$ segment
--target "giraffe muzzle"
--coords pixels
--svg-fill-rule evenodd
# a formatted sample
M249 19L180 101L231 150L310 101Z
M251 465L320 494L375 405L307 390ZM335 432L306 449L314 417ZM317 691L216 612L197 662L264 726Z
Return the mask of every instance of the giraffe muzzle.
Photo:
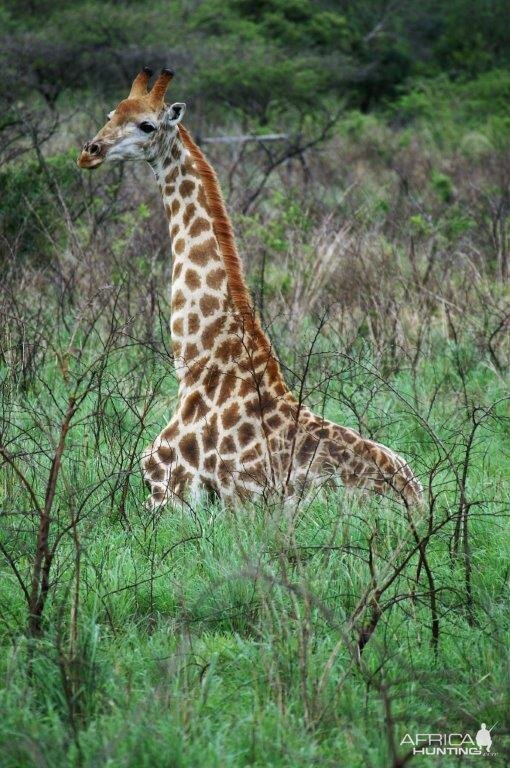
M91 169L97 167L103 162L105 154L105 149L103 145L97 141L90 141L85 143L81 152L77 160L77 165L81 168Z

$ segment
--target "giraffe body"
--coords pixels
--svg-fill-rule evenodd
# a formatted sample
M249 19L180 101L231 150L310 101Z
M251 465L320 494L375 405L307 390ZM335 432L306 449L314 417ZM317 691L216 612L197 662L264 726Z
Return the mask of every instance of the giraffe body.
M169 226L173 252L171 333L175 367L179 382L178 405L169 422L145 452L141 462L145 478L150 488L153 505L196 497L204 489L230 504L238 500L274 497L287 498L302 494L309 486L338 477L345 485L381 492L393 491L409 504L420 500L421 487L406 462L390 449L362 437L354 431L323 419L302 406L287 388L270 343L252 307L244 279L243 272L216 175L180 122L184 105L167 106L153 95L162 76L149 94L143 92L148 79L139 74L129 98L112 113L112 126L106 125L84 149L78 163L84 167L93 167L110 155L141 156L151 164L160 187ZM136 115L160 126L152 129L150 139L139 135L147 121L136 126Z

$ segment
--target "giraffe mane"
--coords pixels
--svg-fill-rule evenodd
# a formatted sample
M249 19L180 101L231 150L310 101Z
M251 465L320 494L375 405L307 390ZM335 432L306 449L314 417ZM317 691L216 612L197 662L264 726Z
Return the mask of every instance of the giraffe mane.
M213 229L222 255L230 292L234 306L240 315L246 328L252 335L257 347L264 350L270 352L271 348L270 342L262 328L258 317L253 307L249 293L246 285L242 261L237 249L232 224L228 215L217 175L199 147L195 143L186 129L181 123L178 128L181 139L193 158L198 172L203 183L210 214L213 220Z

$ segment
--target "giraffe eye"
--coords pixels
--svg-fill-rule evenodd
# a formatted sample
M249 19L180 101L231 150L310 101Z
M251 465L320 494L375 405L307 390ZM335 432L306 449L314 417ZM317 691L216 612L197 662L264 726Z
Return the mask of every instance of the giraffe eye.
M146 133L150 133L156 130L155 126L148 122L144 121L138 125L139 129Z

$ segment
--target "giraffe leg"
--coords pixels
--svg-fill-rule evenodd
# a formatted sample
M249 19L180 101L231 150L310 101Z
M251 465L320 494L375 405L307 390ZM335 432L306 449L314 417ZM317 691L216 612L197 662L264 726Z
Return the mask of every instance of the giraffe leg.
M302 472L305 466L316 477L333 473L339 476L344 485L374 491L381 494L393 494L406 504L416 504L422 501L422 487L409 466L404 459L387 447L371 440L362 438L357 432L321 418L305 410L303 414L303 423L302 434L296 454L296 461Z
M339 474L343 483L347 486L362 488L382 494L391 493L395 494L407 504L416 504L422 501L422 489L421 485L404 459L387 447L371 440L365 439L352 430L334 425L333 433L325 446L325 464L334 468Z
M163 506L172 501L181 502L185 499L192 477L190 473L177 459L175 448L159 436L148 448L144 453L141 463L144 479L150 490L148 501L151 507Z
M185 479L174 478L172 474L172 468L170 468L162 482L156 482L146 478L146 482L150 490L148 501L149 506L153 508L164 506L168 504L179 506L183 504L189 505L190 476L183 478ZM178 475L184 474L179 467L175 467Z

